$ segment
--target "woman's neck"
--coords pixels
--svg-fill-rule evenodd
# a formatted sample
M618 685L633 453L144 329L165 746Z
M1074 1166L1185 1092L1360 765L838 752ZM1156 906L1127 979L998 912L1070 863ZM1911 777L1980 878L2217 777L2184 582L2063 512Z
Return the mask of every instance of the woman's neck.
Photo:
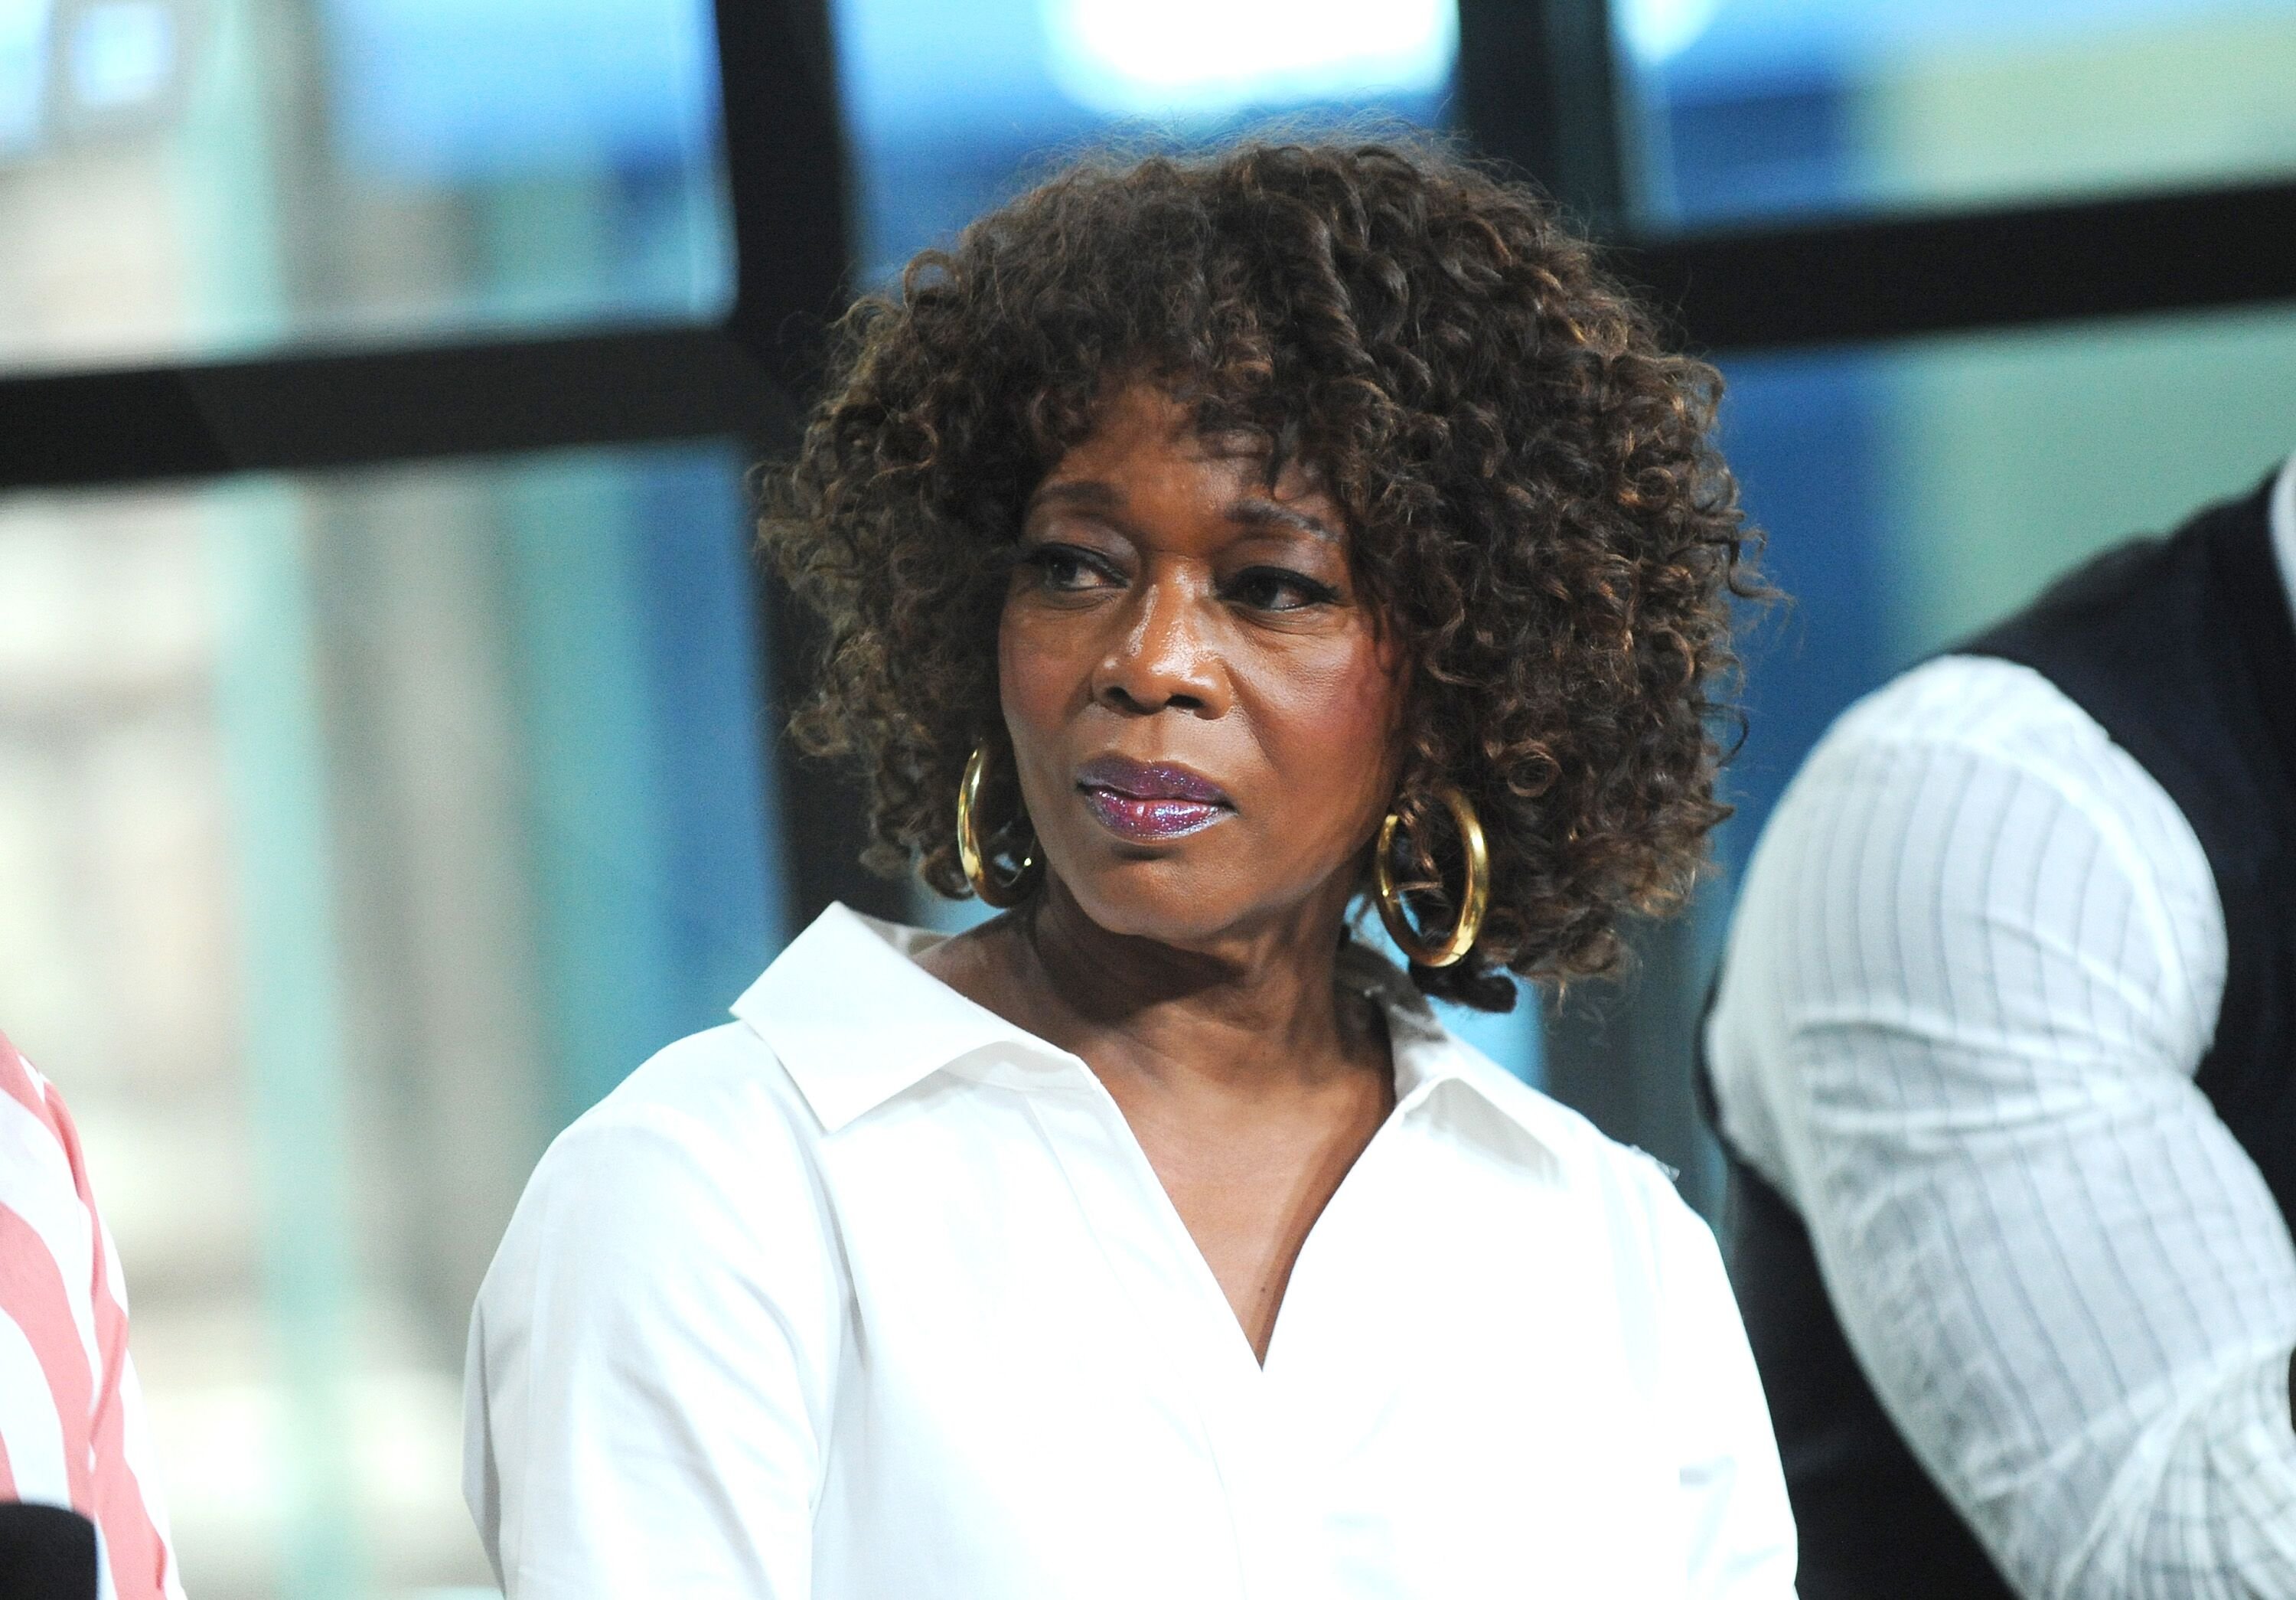
M1102 929L1054 880L1030 907L927 953L927 969L1007 1020L1079 1056L1114 1088L1117 1079L1150 1093L1236 1095L1250 1099L1328 1087L1332 1078L1387 1065L1383 1030L1374 1003L1339 987L1336 971L1346 901L1340 895L1202 948L1186 948Z

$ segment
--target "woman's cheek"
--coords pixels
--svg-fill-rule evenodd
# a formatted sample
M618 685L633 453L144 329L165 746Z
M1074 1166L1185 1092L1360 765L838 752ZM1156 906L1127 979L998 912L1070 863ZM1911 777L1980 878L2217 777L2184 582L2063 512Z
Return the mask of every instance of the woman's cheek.
M1059 652L1024 603L1016 600L1007 603L1000 627L998 652L1000 696L1008 722L1019 718L1035 724L1041 722L1043 707L1055 696L1048 691L1056 673Z
M1369 638L1348 637L1332 641L1328 651L1300 653L1282 672L1270 674L1269 711L1282 722L1304 757L1344 763L1380 782L1395 761L1399 743L1402 693L1396 674Z

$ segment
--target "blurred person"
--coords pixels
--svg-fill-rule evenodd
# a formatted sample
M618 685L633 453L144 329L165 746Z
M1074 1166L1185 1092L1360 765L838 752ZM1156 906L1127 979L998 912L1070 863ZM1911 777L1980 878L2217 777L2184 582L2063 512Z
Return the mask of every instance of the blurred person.
M1803 1595L2114 1599L2296 1596L2296 1258L2286 1219L2296 1194L2296 457L2253 493L2201 513L2173 536L2113 549L1962 649L1913 669L1844 714L1786 792L1750 865L1705 1040L1719 1128L1732 1156L1731 1267L1771 1399L1802 1537Z
M116 1252L94 1202L73 1121L60 1094L0 1035L0 1500L67 1507L88 1518L98 1530L102 1595L122 1600L179 1600L181 1596L128 1345L127 1295Z
M1198 159L1075 167L912 263L897 298L865 300L800 455L767 490L767 542L827 626L822 685L798 727L815 750L857 758L872 785L876 863L1009 910L952 939L830 909L736 1003L736 1022L672 1046L560 1137L536 1172L479 1298L470 1345L468 1494L512 1600L643 1595L850 1597L1593 1595L1764 1598L1792 1595L1793 1537L1761 1395L1713 1240L1661 1172L1450 1036L1426 997L1505 1010L1513 981L1608 972L1621 913L1677 898L1717 820L1711 717L1743 538L1734 487L1710 439L1715 374L1670 354L1541 201L1432 149L1246 144ZM1407 975L1350 936L1351 908L1370 898L1414 962Z

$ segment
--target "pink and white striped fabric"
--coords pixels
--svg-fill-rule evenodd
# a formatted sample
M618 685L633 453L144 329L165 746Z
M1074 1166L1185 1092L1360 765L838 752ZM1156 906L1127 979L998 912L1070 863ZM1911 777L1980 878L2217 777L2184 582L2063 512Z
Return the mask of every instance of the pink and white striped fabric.
M94 1520L102 1537L103 1600L181 1600L182 1593L155 1484L139 1389L129 1360L126 1295L116 1251L95 1209L73 1123L59 1094L0 1035L0 1498L70 1506Z

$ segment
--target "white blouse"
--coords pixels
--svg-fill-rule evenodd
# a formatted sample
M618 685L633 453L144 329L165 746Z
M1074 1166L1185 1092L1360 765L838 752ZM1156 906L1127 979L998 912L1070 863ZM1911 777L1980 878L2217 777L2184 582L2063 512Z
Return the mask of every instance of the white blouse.
M560 1137L537 1169L480 1295L469 1349L466 1492L512 1600L645 1596L840 1600L1215 1600L1284 1596L1784 1597L1792 1593L1794 1534L1761 1392L1712 1239L1652 1161L1611 1142L1449 1036L1395 968L1357 951L1347 972L1388 1011L1398 1102L1305 1241L1262 1367L1112 1099L1084 1063L964 999L913 962L935 939L832 907L736 1003L737 1022L671 1046Z

